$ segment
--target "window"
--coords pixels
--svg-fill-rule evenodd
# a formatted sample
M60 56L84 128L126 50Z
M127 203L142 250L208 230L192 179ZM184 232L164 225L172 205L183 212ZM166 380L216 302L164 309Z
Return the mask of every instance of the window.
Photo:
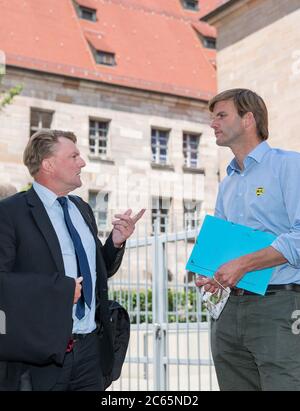
M98 192L90 191L89 194L89 204L91 207L93 211L99 232L104 231L104 233L108 226L108 207L109 193L102 192Z
M184 229L187 230L192 230L197 228L200 224L200 215L201 207L202 203L199 201L187 200L183 200L184 216Z
M78 6L78 13L79 17L86 20L93 21L93 22L97 21L96 10L94 9L82 6Z
M98 50L97 49L95 54L96 62L98 64L112 66L116 65L115 56L115 54Z
M166 165L168 162L168 155L167 151L168 147L169 132L168 130L152 129L151 136L152 158L152 162L157 164Z
M41 129L50 129L51 127L53 116L54 111L43 110L39 109L31 108L30 119L30 137L37 131Z
M105 121L90 119L89 126L89 147L90 153L96 156L105 157L107 156L108 137L109 121Z
M184 8L189 10L198 11L199 9L199 4L198 0L183 0L183 6Z
M159 233L163 233L167 231L168 221L168 216L170 207L171 199L169 198L155 197L153 198L152 199L152 224L153 232L155 232L155 225L157 220L158 220L159 228Z
M216 39L211 37L204 37L203 39L203 43L204 47L212 49L216 49Z
M183 153L185 161L185 166L189 168L197 168L198 166L198 150L200 138L200 134L196 134L184 133L183 136Z

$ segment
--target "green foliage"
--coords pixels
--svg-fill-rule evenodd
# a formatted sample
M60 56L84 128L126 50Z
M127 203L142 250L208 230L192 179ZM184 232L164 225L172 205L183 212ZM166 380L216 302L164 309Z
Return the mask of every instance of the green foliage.
M0 101L0 109L11 103L14 97L22 92L23 88L23 86L22 85L18 85L14 87L7 91Z
M198 313L199 299L198 292L195 286L181 291L174 290L169 288L167 291L168 311L168 323L177 322L183 323L187 322L198 322L201 315L201 321L206 321L206 313L204 307L202 307L202 313ZM137 290L111 290L108 297L117 301L125 307L130 315L131 324L152 323L153 321L152 304L152 289L135 291Z

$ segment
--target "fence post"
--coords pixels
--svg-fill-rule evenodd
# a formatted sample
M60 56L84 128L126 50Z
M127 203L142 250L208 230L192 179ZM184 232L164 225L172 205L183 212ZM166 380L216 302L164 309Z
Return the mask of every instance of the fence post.
M154 365L153 363L154 375L154 390L159 391L166 391L166 365L164 359L165 355L166 339L165 329L167 310L165 280L166 271L164 261L164 243L159 234L159 222L157 218L155 223L154 238L152 253L153 265L153 296L152 300L153 320L153 357Z

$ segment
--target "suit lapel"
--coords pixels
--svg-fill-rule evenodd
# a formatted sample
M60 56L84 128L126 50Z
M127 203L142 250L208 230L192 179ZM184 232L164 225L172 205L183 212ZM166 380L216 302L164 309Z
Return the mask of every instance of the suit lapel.
M36 224L41 232L47 243L54 260L57 267L58 272L65 273L63 260L60 245L55 231L47 213L44 207L42 202L32 187L27 193L27 201L30 208L31 213Z

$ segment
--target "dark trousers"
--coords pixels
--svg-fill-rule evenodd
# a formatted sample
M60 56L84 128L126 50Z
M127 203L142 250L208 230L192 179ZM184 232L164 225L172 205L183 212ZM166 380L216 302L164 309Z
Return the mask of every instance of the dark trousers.
M220 389L230 391L245 390L300 390L300 335L295 328L295 314L300 314L300 299L300 293L282 290L271 295L261 296L244 295L230 297L221 315L217 321L212 320L212 352Z
M103 379L100 362L100 353L99 340L96 333L92 333L84 338L76 341L72 351L66 354L62 369L58 380L52 390L53 391L104 391Z

